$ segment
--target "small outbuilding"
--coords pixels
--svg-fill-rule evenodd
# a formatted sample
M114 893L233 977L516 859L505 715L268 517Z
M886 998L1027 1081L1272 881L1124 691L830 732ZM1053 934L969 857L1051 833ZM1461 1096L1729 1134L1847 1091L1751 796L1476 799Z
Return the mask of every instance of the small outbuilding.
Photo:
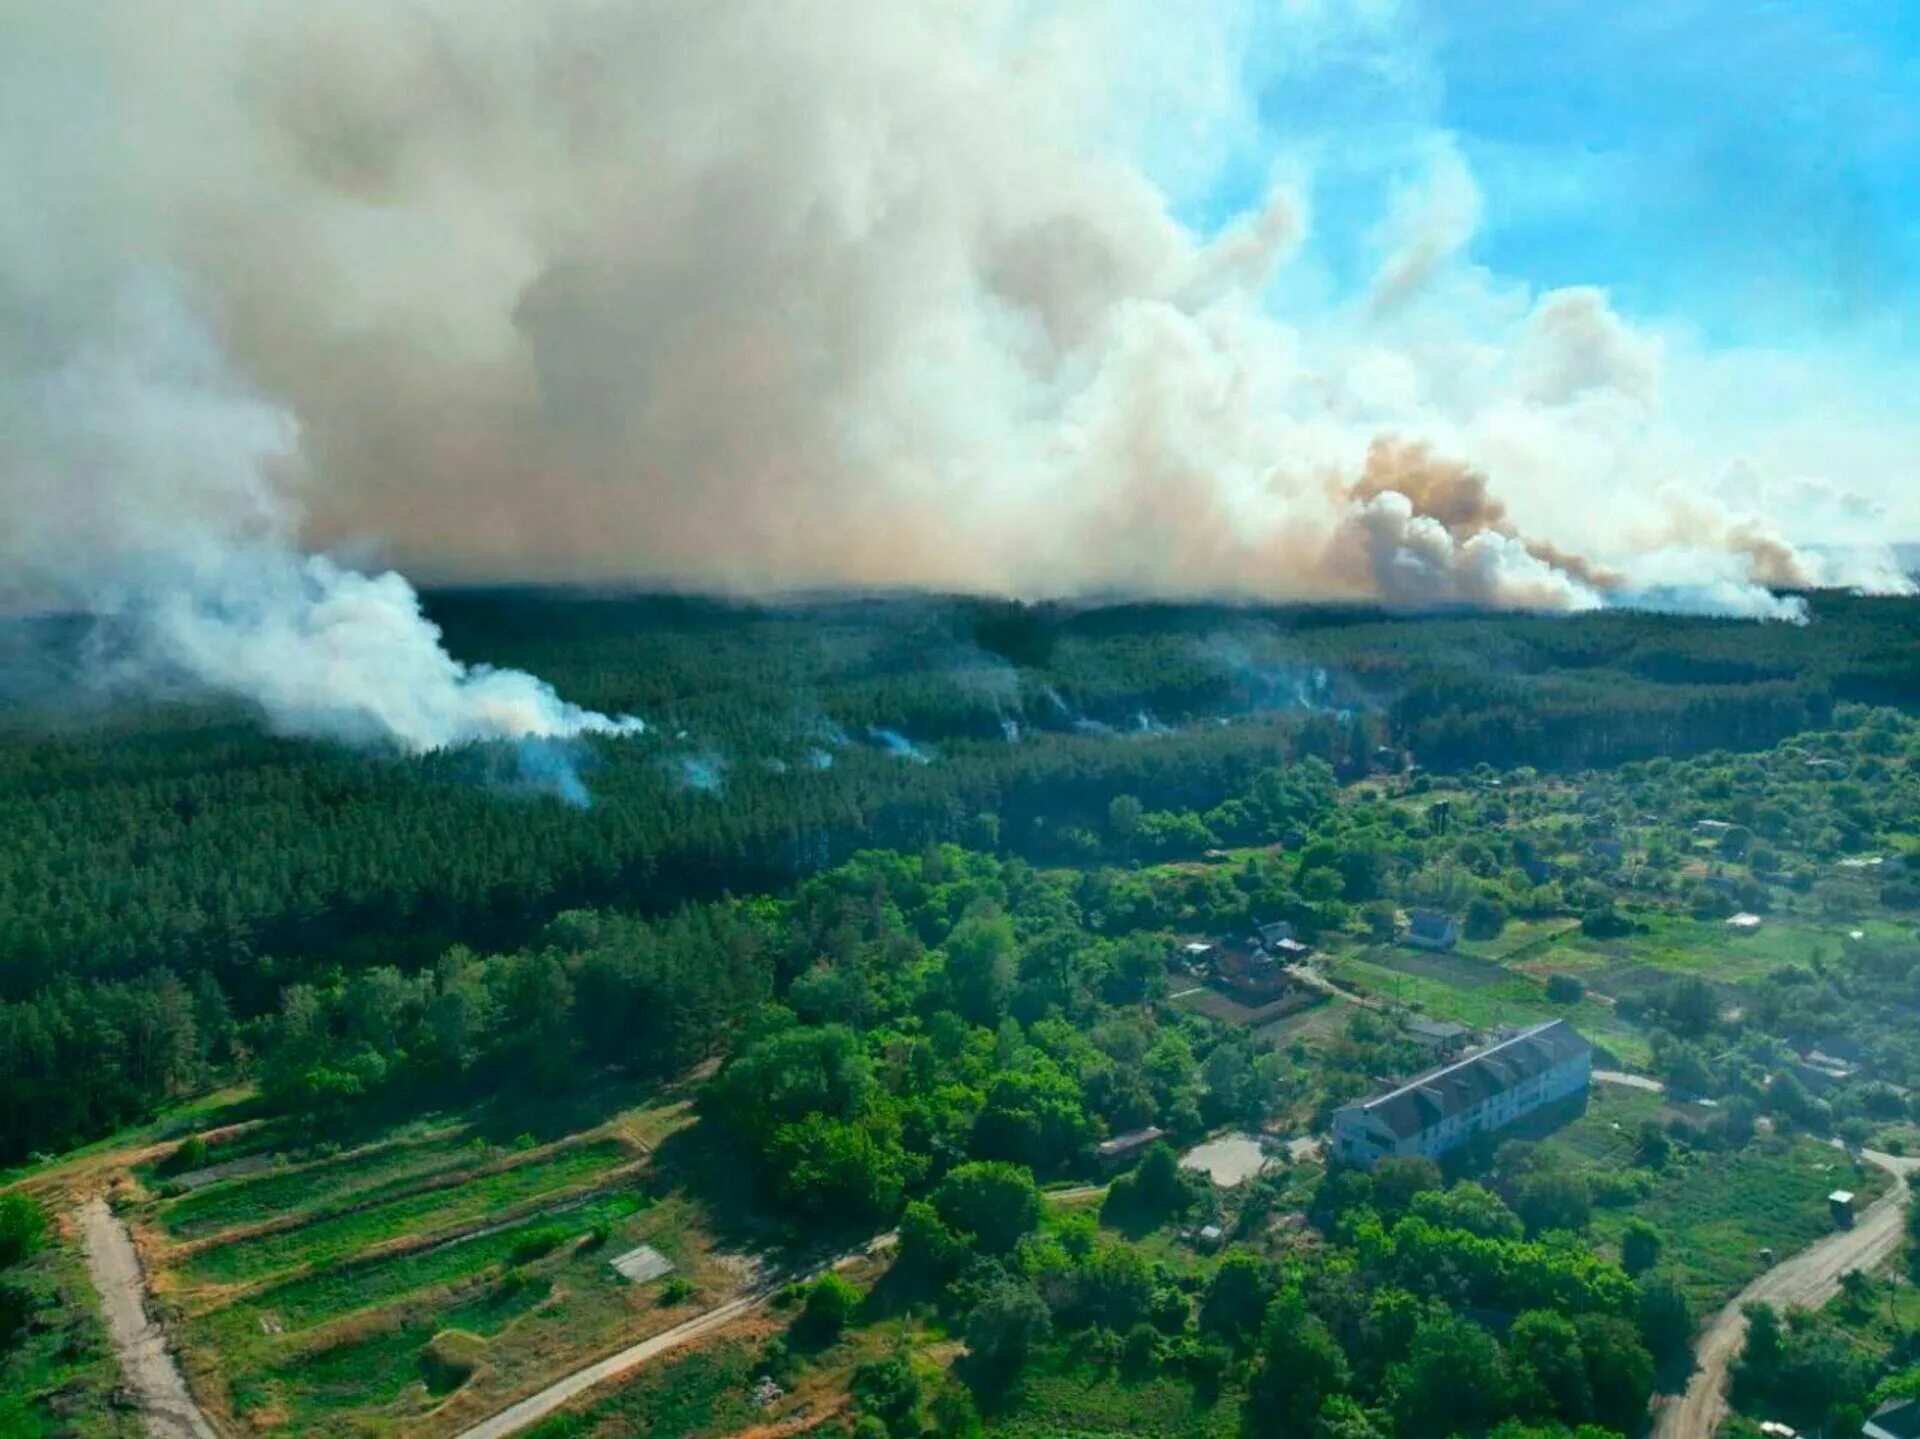
M1826 1197L1835 1227L1847 1230L1853 1226L1856 1215L1856 1196L1854 1192L1845 1190L1835 1190Z
M1151 1145L1165 1137L1167 1131L1159 1127L1151 1126L1146 1128L1117 1135L1098 1144L1095 1151L1096 1160L1102 1169L1110 1172L1123 1166L1145 1152Z
M1452 917L1439 911L1417 908L1409 914L1409 926L1404 938L1406 943L1420 949L1439 951L1451 950L1457 945L1460 935L1458 922Z

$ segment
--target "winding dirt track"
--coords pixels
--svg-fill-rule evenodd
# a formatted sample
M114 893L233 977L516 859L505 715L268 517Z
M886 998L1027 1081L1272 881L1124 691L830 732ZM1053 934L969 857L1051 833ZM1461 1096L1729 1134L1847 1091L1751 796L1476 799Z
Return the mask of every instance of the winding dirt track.
M1776 1306L1820 1307L1838 1292L1841 1275L1854 1268L1871 1269L1896 1253L1903 1236L1902 1214L1910 1194L1903 1178L1920 1168L1920 1159L1902 1158L1866 1150L1862 1157L1897 1177L1891 1189L1859 1216L1853 1228L1836 1232L1760 1275L1713 1318L1696 1345L1697 1367L1683 1396L1658 1410L1652 1432L1653 1439L1710 1439L1729 1413L1725 1392L1732 1362L1738 1355L1747 1325L1741 1307L1754 1301Z
M97 1195L81 1205L78 1212L89 1273L101 1300L111 1339L127 1386L136 1398L148 1439L218 1439L218 1434L194 1402L166 1344L162 1329L147 1316L144 1274L128 1231L103 1198Z

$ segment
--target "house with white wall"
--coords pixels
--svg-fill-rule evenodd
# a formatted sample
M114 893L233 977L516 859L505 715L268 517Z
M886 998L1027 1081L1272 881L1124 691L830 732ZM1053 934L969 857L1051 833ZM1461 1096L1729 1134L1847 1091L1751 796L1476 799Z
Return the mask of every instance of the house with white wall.
M1593 1046L1562 1019L1527 1029L1505 1040L1427 1072L1367 1100L1337 1109L1333 1117L1333 1151L1343 1161L1369 1168L1384 1158L1419 1155L1436 1159L1479 1133L1497 1132L1546 1106L1587 1094L1591 1082Z

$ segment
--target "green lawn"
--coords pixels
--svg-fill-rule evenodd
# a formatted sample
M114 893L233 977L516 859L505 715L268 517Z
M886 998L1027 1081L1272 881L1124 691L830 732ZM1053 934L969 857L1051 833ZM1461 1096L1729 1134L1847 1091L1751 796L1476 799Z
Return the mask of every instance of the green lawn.
M1599 1245L1615 1250L1628 1219L1637 1216L1655 1225L1666 1239L1664 1265L1674 1271L1703 1315L1728 1301L1765 1267L1759 1251L1770 1247L1782 1259L1833 1231L1825 1196L1838 1187L1859 1193L1862 1206L1885 1191L1889 1180L1882 1170L1857 1164L1839 1150L1811 1138L1762 1135L1742 1151L1687 1153L1677 1146L1652 1195L1626 1209L1594 1209L1592 1236ZM1603 1086L1587 1114L1544 1142L1574 1165L1617 1173L1638 1164L1636 1137L1643 1122L1670 1114L1660 1096Z

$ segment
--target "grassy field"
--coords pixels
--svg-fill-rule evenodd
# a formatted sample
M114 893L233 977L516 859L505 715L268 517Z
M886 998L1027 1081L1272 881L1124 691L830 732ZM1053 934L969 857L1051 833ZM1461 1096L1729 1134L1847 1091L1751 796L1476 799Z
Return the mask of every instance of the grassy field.
M137 1439L141 1431L137 1415L115 1402L120 1376L75 1237L62 1231L33 1259L6 1274L6 1282L26 1290L34 1306L34 1318L17 1345L0 1353L0 1434L9 1439Z
M1524 956L1528 970L1557 970L1577 974L1608 993L1617 992L1607 981L1617 972L1654 971L1653 977L1692 976L1729 986L1749 983L1787 964L1807 965L1816 953L1835 954L1853 923L1822 924L1802 917L1769 917L1759 930L1746 935L1729 929L1723 922L1665 913L1637 916L1640 931L1612 940L1595 940L1576 930ZM1645 986L1629 982L1622 991Z
M1402 1004L1433 1018L1455 1021L1486 1032L1503 1025L1522 1026L1567 1018L1594 1043L1604 1046L1620 1064L1637 1067L1650 1063L1650 1050L1643 1034L1617 1017L1606 1003L1592 996L1574 1005L1554 1005L1546 997L1544 984L1531 976L1463 956L1438 956L1384 946L1327 959L1326 968L1331 978L1358 993Z
M1766 1267L1760 1253L1769 1247L1782 1259L1833 1231L1825 1196L1837 1187L1855 1190L1864 1205L1886 1190L1889 1179L1880 1169L1856 1163L1839 1150L1810 1138L1761 1135L1742 1151L1685 1153L1678 1149L1650 1195L1626 1209L1595 1208L1592 1235L1601 1246L1615 1253L1628 1218L1640 1216L1656 1226L1666 1238L1664 1264L1675 1272L1702 1314L1725 1303ZM1544 1142L1573 1164L1598 1172L1623 1172L1638 1164L1636 1137L1642 1123L1673 1114L1659 1095L1601 1087L1587 1114Z
M720 1344L700 1349L647 1371L615 1393L577 1410L556 1415L527 1432L527 1439L691 1439L698 1435L735 1432L747 1428L757 1414L748 1398L752 1362L750 1353L740 1345Z
M1208 1402L1198 1400L1190 1386L1161 1379L1131 1380L1095 1372L1086 1366L1070 1366L1063 1361L1057 1371L1039 1371L1026 1378L1015 1406L989 1423L988 1433L1008 1439L1107 1439L1111 1436L1163 1436L1167 1439L1227 1439L1240 1433L1240 1407L1236 1396L1220 1397Z

